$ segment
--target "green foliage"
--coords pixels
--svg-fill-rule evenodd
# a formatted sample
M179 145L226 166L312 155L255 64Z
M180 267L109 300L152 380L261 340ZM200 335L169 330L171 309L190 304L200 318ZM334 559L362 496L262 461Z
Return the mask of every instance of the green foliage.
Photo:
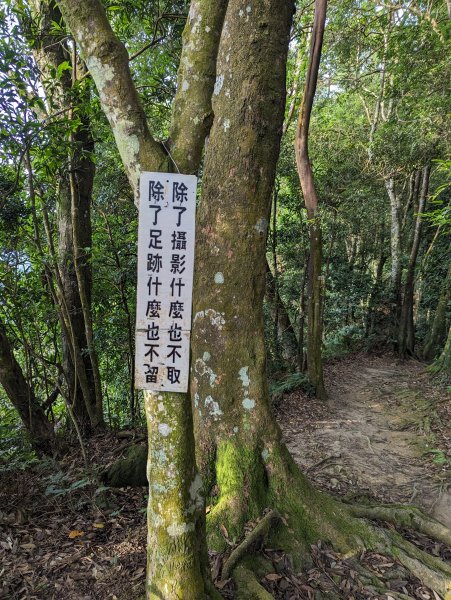
M432 461L436 464L441 466L445 466L450 463L445 452L439 449L431 449L424 453L425 456L430 455L432 455Z
M6 399L0 387L0 472L5 471L24 470L37 461L37 459L29 443L25 432L17 413Z
M61 471L57 471L56 473L52 473L48 478L48 484L44 493L47 497L48 495L57 496L66 495L91 485L93 482L86 478L78 479L80 480L71 481L69 475Z
M326 346L323 355L326 360L330 358L343 358L351 353L363 350L370 341L365 339L364 330L356 324L352 325L346 325L335 331L333 335L328 336Z
M444 3L421 4L421 12L353 0L330 4L317 91L310 128L309 151L320 205L325 283L324 330L323 346L325 359L394 343L393 333L383 321L393 308L388 302L391 292L391 215L385 180L393 177L396 192L401 200L401 249L402 283L405 279L411 246L416 207L408 197L412 173L428 164L433 165L416 275L416 290L420 303L416 310L417 337L421 342L430 327L443 280L451 256L446 236L449 232L449 129L446 116L451 106L446 88L446 8ZM277 175L277 246L278 286L281 298L295 328L299 329L301 287L308 260L308 226L294 158L295 117L283 140ZM302 78L296 96L288 98L286 115L293 102L299 106L305 67L302 37L293 43L288 75L289 91L293 94L293 79ZM266 311L268 322L266 329L270 358L270 371L276 375L285 369L275 342L274 329L270 321L270 311ZM307 9L299 15L299 26L304 26L310 17ZM272 231L268 243L268 253L273 256L274 239ZM442 235L435 239L438 226ZM306 345L306 319L303 338Z
M424 218L434 225L440 227L442 231L442 235L448 235L451 231L451 159L448 158L443 160L436 160L437 167L436 172L439 178L439 182L436 186L430 200L430 209L425 213Z
M448 31L445 2L419 3L415 13L410 5L401 10L358 0L330 3L321 67L310 132L310 156L319 197L324 253L325 296L323 349L325 358L339 357L389 339L379 322L386 312L390 288L390 208L383 180L391 176L402 199L402 265L405 277L416 207L408 201L409 180L413 172L432 162L433 169L416 276L416 336L421 341L428 333L449 261L450 173L446 42ZM0 9L0 312L16 357L40 402L45 402L53 390L62 365L61 324L46 274L55 267L51 244L58 250L59 180L69 172L69 158L75 154L74 132L89 124L96 146L87 154L96 166L92 207L92 248L86 249L93 274L93 310L94 342L99 358L106 422L114 428L131 425L131 404L137 405L134 425L144 422L140 396L133 391L137 213L111 131L100 107L98 93L88 76L74 83L66 97L71 110L57 111L58 86L73 75L70 52L46 73L39 72L33 53L39 45L37 20L33 18L27 2L4 2ZM274 246L277 254L277 290L297 336L306 344L305 308L307 296L308 224L296 169L293 144L308 55L306 32L311 28L311 5L298 7L287 72L287 129L283 139L276 181L277 203L276 228L268 237L268 256L272 262ZM116 0L103 3L114 28L133 59L129 62L152 131L157 139L167 139L184 23L190 6L186 0ZM308 386L304 375L290 373L275 335L271 308L267 302L265 312L269 375L275 379L273 394ZM28 446L15 413L2 394L0 408L0 452L27 456ZM64 23L57 19L52 22L49 33L56 47L68 41ZM49 418L65 427L70 423L61 398L50 409ZM376 280L379 263L384 267ZM381 101L376 120L378 97Z
M282 395L299 389L310 395L314 395L314 389L305 373L291 373L280 380L271 382L270 387L270 393L272 397L279 397Z

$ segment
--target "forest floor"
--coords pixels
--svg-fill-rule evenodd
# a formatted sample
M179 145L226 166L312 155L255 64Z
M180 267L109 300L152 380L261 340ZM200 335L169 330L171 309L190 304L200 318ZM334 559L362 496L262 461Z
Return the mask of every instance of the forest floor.
M330 397L327 403L307 398L297 391L284 398L278 411L278 419L283 431L286 444L300 467L316 485L335 495L343 495L349 500L373 499L379 502L415 504L451 528L451 487L449 458L451 453L451 395L447 394L446 386L437 385L425 371L425 365L415 361L401 363L392 357L381 358L362 355L327 365L325 373L326 385Z
M321 403L296 390L278 402L277 415L287 444L298 463L315 485L347 500L415 503L450 526L451 401L446 386L433 381L420 364L413 361L399 363L391 357L371 357L361 355L326 365L326 382L330 397L328 402ZM74 447L61 461L41 461L8 469L0 463L0 599L11 600L107 600L131 600L142 596L144 588L146 531L145 514L146 489L142 488L111 489L100 486L94 475L121 456L135 441L108 433L92 439L86 447L91 468L88 474L80 460L79 448ZM265 548L262 552L274 568L260 581L273 597L281 600L314 599L318 592L349 600L374 599L392 600L401 594L419 600L439 600L438 595L424 587L392 559L372 552L361 553L360 561L386 582L393 595L381 596L363 581L344 558L338 556L322 541L312 547L313 565L301 573L295 572L288 557L275 549ZM444 560L451 560L451 549L422 536L406 532L412 542ZM220 568L225 556L212 554L212 566L217 584L226 599L234 599L233 584L220 581Z

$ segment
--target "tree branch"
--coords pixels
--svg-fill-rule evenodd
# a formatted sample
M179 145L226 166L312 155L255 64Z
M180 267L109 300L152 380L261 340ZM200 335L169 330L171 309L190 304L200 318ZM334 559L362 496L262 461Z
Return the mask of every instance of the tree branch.
M97 87L101 104L111 126L128 178L137 199L139 175L143 169L159 171L170 170L169 159L162 146L152 137L131 75L127 50L112 29L100 0L59 0L59 5L64 19L81 50L82 55Z
M302 189L309 219L314 218L318 205L318 199L313 180L313 176L308 153L308 137L310 121L314 98L316 90L322 47L326 16L327 4L327 0L317 0L315 6L315 11L314 22L311 40L310 53L310 57L302 102L300 109L297 127L295 144L296 160Z
M179 169L187 173L195 173L199 167L205 139L209 132L213 118L211 103L216 77L216 60L221 32L228 0L192 0L188 17L183 34L183 48L178 72L177 91L174 99L169 144L171 155ZM218 86L221 81L218 77Z

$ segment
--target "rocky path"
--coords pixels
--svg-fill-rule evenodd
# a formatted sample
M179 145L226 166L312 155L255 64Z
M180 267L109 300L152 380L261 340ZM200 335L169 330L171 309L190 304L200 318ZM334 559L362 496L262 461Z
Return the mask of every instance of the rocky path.
M450 465L451 457L447 455L450 433L446 403L451 403L451 397L445 398L446 386L433 385L424 371L424 365L415 362L399 363L388 358L355 358L330 366L325 375L330 399L325 403L310 399L296 392L284 398L279 407L278 417L287 445L299 465L317 485L334 493L357 499L364 496L383 502L408 502L418 505L451 528L451 494Z

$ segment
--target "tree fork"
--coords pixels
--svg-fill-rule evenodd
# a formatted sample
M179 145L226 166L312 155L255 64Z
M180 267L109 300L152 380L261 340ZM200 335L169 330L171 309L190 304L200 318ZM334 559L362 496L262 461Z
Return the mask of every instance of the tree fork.
M102 108L110 123L131 187L139 204L139 175L144 170L193 172L197 170L209 124L208 119L192 118L192 105L199 114L209 115L211 111L211 97L215 80L216 52L227 2L222 0L213 4L208 0L194 0L185 28L182 61L179 71L179 84L174 103L178 123L189 120L189 126L173 127L169 144L172 152L152 137L131 74L126 49L112 30L103 7L98 0L61 0L59 4L66 22L70 28L98 89ZM185 394L157 394L145 392L145 402L149 441L148 477L150 483L148 511L149 527L147 581L146 592L149 599L175 600L181 597L199 600L218 597L211 584L205 543L202 483L195 470L194 443L189 396ZM170 482L174 487L166 490L168 468L171 475Z

